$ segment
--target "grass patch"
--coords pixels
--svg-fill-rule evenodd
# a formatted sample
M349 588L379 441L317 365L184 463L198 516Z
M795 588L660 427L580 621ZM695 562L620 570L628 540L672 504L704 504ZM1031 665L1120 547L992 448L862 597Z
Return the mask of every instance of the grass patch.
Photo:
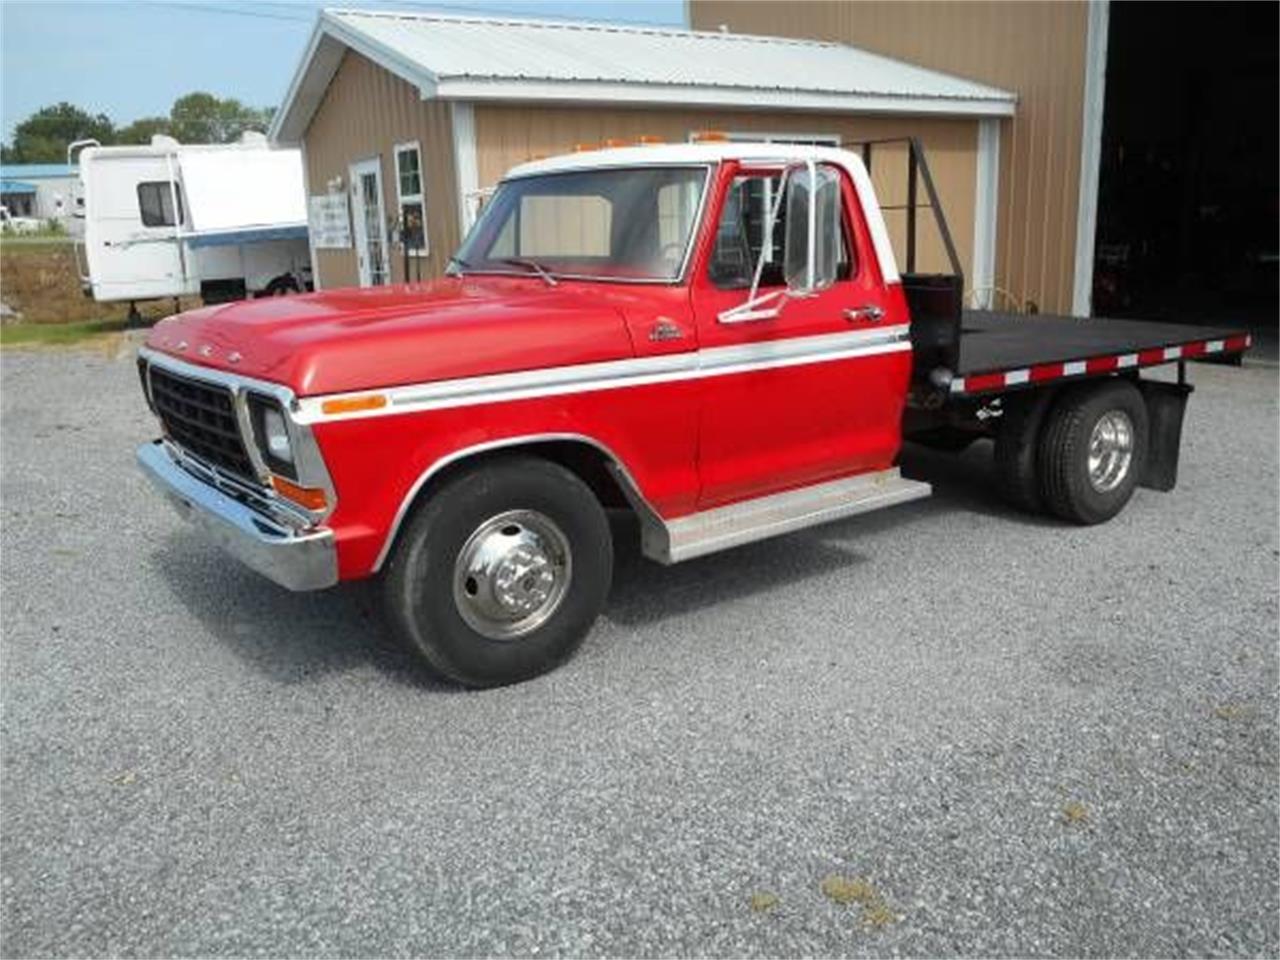
M24 239L5 238L0 244L0 301L17 313L13 326L60 324L75 326L100 322L124 323L128 310L128 303L98 303L82 292L73 246L63 238ZM173 299L139 302L138 307L145 321L154 321L175 312ZM183 298L178 309L189 309L200 304L198 298ZM66 336L81 336L85 334L71 331ZM24 340L32 335L19 334Z
M847 905L858 904L861 908L861 924L867 928L882 928L897 922L901 918L891 909L878 889L868 880L859 877L849 878L833 874L826 877L821 881L820 890L829 899L836 903Z
M64 233L48 232L41 233L5 235L0 239L0 251L20 253L30 251L38 251L61 246L71 247L72 239Z
M55 346L75 343L101 335L123 332L127 327L127 319L112 319L77 323L23 323L0 326L0 346L6 347L24 345L46 345Z
M1084 804L1073 800L1065 805L1062 813L1064 822L1068 824L1082 824L1087 822L1089 818L1088 811Z

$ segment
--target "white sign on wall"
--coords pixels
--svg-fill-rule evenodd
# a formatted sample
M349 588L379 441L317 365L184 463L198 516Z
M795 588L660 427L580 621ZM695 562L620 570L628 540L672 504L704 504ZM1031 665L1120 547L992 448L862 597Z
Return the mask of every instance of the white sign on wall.
M320 195L314 195L309 198L309 223L313 246L317 249L348 249L352 246L349 211L345 192Z

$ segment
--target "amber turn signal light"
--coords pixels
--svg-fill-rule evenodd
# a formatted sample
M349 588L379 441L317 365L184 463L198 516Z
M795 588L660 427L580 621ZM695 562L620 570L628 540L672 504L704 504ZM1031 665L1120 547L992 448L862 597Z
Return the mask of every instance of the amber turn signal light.
M388 402L385 394L367 394L357 396L338 398L323 401L321 405L322 412L326 414L341 414L374 410L384 408Z
M312 511L322 511L328 506L325 492L320 489L303 487L277 475L271 475L271 482L273 487L279 495Z

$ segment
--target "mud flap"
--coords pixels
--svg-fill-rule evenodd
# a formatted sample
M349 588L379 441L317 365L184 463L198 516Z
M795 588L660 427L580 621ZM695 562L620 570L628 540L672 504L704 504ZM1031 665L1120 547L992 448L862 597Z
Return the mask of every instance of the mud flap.
M1172 490L1176 487L1183 419L1187 400L1194 388L1190 385L1150 380L1142 380L1138 383L1148 410L1149 434L1146 462L1138 484L1143 487L1164 492Z

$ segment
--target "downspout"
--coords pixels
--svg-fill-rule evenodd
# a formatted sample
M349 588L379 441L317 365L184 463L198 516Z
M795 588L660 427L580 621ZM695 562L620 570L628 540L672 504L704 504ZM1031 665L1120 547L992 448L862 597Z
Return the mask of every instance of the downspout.
M1091 0L1088 4L1088 21L1085 60L1085 84L1076 237L1073 292L1071 313L1077 316L1090 316L1097 224L1097 209L1099 188L1109 22L1109 0Z

